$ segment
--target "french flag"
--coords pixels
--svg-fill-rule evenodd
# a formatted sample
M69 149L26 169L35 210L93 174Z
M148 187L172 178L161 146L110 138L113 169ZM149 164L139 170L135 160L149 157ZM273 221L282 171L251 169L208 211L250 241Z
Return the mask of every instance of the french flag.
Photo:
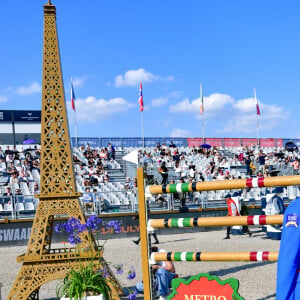
M75 95L72 81L71 79L71 106L74 111L76 111L75 106Z
M143 112L144 108L143 100L142 87L142 83L140 82L139 97L140 112Z

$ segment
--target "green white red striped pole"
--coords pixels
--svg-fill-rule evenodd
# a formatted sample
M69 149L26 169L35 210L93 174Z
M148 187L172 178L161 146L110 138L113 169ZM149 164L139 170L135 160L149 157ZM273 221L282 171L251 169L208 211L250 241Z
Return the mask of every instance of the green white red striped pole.
M246 188L263 187L300 185L300 175L295 175L293 176L283 176L260 178L252 178L240 179L217 181L200 182L188 183L183 183L163 185L155 185L147 186L145 191L146 193L157 194L183 192L208 191L213 190L228 190Z
M260 251L254 252L152 252L149 262L151 264L155 264L161 261L220 261L261 261L259 262L266 261L277 261L278 257L278 252Z
M148 221L148 228L174 228L197 227L225 226L232 226L239 225L243 226L248 225L279 225L283 223L283 215L253 215L251 216L241 216L225 217L189 218L181 218L159 219L152 219Z

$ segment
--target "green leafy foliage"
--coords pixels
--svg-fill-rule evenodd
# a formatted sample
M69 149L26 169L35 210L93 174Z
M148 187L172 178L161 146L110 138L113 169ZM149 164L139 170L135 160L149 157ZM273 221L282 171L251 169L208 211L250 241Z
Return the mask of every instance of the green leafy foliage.
M107 299L112 299L112 294L111 289L108 283L108 279L104 273L104 271L98 269L92 262L88 262L86 266L83 262L80 266L78 270L72 269L68 272L64 279L62 283L57 290L57 297L67 297L71 299L78 300L83 298L83 296L92 295L98 295L102 294Z

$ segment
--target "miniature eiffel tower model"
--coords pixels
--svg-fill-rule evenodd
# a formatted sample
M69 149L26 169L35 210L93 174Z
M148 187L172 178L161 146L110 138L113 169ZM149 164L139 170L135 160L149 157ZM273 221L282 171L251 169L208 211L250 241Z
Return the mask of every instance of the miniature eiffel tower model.
M44 37L43 60L42 99L41 144L40 189L39 200L26 253L17 258L17 262L22 262L22 266L9 293L8 299L22 300L29 299L37 299L40 286L49 281L64 278L68 270L79 268L80 264L93 260L94 264L101 262L101 266L107 266L93 238L87 233L81 235L82 242L81 247L87 251L77 251L73 248L51 249L52 230L55 216L72 216L85 222L85 218L79 200L80 193L76 192L76 184L74 175L65 102L62 74L56 26L56 9L50 0L44 7ZM110 279L115 283L110 283L113 294L113 299L119 299L120 287L112 274Z

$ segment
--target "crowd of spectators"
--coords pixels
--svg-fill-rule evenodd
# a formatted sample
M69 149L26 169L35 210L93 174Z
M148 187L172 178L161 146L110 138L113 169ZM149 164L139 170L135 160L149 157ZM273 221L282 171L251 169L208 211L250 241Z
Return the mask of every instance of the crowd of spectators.
M181 147L181 150L172 143L168 146L158 143L155 148L146 150L139 150L139 158L140 164L149 169L153 168L157 168L162 177L162 184L168 183L168 177L176 182L204 181L221 180L227 180L248 177L262 177L275 176L281 172L285 175L283 171L292 172L294 174L299 174L299 163L300 155L295 152L291 152L287 151L282 148L261 148L256 145L250 146L242 146L233 148L209 147L211 148L191 147L192 148Z
M287 151L283 148L261 148L256 145L227 148L215 147L177 147L172 141L169 145L157 143L156 147L138 149L139 164L145 167L148 174L157 174L162 184L173 183L196 182L218 180L226 180L250 177L265 177L269 176L299 174L299 162L300 156L297 152ZM104 192L121 192L125 195L136 197L137 191L137 181L135 177L129 177L124 173L124 180L120 182L111 182L110 170L115 169L124 172L119 161L117 160L115 147L110 142L106 148L93 148L88 144L73 149L73 157L77 186L84 194L83 199L85 203L98 201L103 202L102 187L107 187ZM0 145L0 182L1 186L0 194L4 196L25 195L39 194L39 179L33 175L40 172L40 150L38 145L28 149L6 146L3 150ZM179 195L182 206L190 195Z

